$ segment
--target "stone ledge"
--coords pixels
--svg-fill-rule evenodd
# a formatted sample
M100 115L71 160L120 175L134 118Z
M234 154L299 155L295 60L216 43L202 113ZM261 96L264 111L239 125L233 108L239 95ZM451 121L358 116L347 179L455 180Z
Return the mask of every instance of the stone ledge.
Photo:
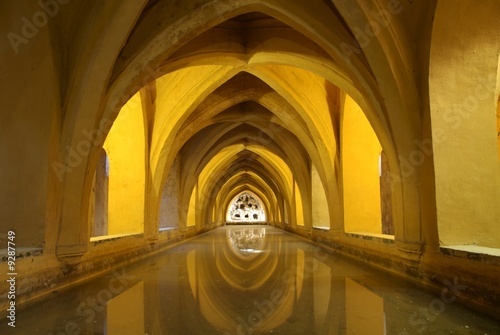
M358 232L356 233L352 232L348 232L347 231L346 236L352 238L364 239L365 240L376 241L388 244L393 244L395 239L393 235L380 234L368 233Z
M480 246L474 245L452 245L450 246L440 246L439 249L442 254L449 256L457 257L461 258L465 258L477 261L484 261L490 259L495 261L498 263L500 260L500 249Z
M329 231L332 229L329 227L314 227L313 225L313 230L325 231Z
M43 249L41 248L18 247L17 247L15 250L16 250L16 254L15 256L16 260L21 259L27 257L32 257L39 256L43 255ZM0 249L0 263L3 262L7 262L8 260L8 249L6 248L4 249Z
M160 232L167 231L178 230L178 227L165 227L163 228L159 228L159 232L162 233Z
M90 240L90 244L93 246L103 243L105 243L119 240L132 237L141 237L145 235L142 233L137 234L133 233L134 234L125 234L109 235L94 237L93 236Z

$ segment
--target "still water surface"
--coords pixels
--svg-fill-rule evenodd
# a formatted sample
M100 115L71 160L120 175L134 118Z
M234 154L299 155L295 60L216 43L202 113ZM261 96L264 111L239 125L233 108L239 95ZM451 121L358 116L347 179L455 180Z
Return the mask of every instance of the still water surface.
M260 226L229 226L190 240L159 255L121 269L66 291L54 294L47 299L18 312L16 328L7 327L4 321L0 326L0 334L58 335L83 334L135 335L258 334L307 335L311 334L332 335L355 334L359 335L458 334L500 334L500 321L477 313L454 301L463 283L444 283L441 294L428 293L402 280L336 255L328 254L322 249L294 236L270 227Z

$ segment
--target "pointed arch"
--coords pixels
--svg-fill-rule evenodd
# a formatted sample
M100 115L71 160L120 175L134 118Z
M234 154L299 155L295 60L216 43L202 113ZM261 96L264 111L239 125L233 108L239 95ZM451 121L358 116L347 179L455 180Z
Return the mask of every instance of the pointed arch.
M229 204L226 211L226 223L236 224L246 223L250 224L257 223L265 223L267 220L267 216L265 208L261 199L254 193L249 190L242 191L232 199Z

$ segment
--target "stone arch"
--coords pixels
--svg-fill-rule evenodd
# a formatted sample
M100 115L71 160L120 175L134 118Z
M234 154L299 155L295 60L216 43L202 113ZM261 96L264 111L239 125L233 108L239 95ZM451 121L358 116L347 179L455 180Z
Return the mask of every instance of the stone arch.
M63 113L58 158L65 165L66 170L59 185L59 196L57 209L58 235L55 248L56 254L61 257L66 257L68 261L85 253L88 247L88 236L89 232L88 215L89 198L92 183L87 177L89 172L95 169L99 154L99 150L110 127L114 118L102 117L102 110L101 105L111 71L117 56L147 0L143 0L132 3L107 4L97 12L101 20L107 22L106 29L102 30L97 26L91 28L87 26L81 28L85 33L77 33L71 49L80 51L80 56L69 59L76 62L72 68L76 70L68 74L67 82L77 83L81 89L70 90L62 99ZM81 146L86 146L86 150L79 150ZM124 99L123 104L128 100Z
M276 220L279 209L277 203L276 194L278 193L274 186L270 186L264 182L264 178L257 178L260 176L254 176L253 173L245 173L234 177L243 179L238 181L229 179L219 193L220 200L219 216L224 219L230 204L230 202L236 195L245 191L249 190L258 196L262 201L265 210L267 214L267 221Z
M372 91L365 94L370 99L361 99L367 101L377 111L381 121L387 122L391 115L381 111L385 108L378 102L381 93L377 91L375 81L371 79L370 71L363 70L363 66L366 66L366 62L360 59L363 55L356 55L347 62L341 50L336 49L332 42L327 49L326 47L329 43L322 40L319 44L333 57L349 69L349 78L354 78L359 82L365 81L366 85L358 85L361 87L371 87ZM410 203L415 203L415 198L418 198L415 186L417 177L412 175L406 178L400 178L402 183L395 186L394 192L396 200L395 203L395 208L397 212L397 217L402 218L401 222L412 222L411 227L406 230L401 227L397 232L397 236L403 239L405 235L410 239L418 242L420 239L420 230L419 221L417 217L409 211L404 211L404 205L407 200ZM394 171L399 175L399 158L409 155L415 148L414 140L419 137L414 135L416 131L408 131L407 125L411 123L401 119L399 113L402 105L405 105L405 109L418 109L418 103L410 104L405 104L397 102L391 112L398 121L393 122L398 127L391 127L390 136L396 136L395 141L400 142L399 148L401 148L399 157L397 151L390 150L394 143L389 140L390 145L387 150L388 156ZM401 82L399 85L401 89L415 97L414 92L411 86L408 88L404 88L405 83ZM390 99L397 100L398 96L393 95L390 88L386 89L387 95ZM397 29L391 30L393 36L398 36L405 33ZM290 20L285 20L279 15L274 15L290 25L296 27L297 23L293 24ZM373 45L377 45L384 44L375 37ZM207 21L217 21L215 17L207 18ZM391 34L383 34L385 39L390 38ZM330 42L335 40L342 41L338 38L327 39ZM259 8L261 12L266 12L266 8ZM307 35L311 37L311 34L299 29ZM251 10L258 10L255 8L248 8L247 12ZM388 49L384 51L388 54L391 50ZM316 35L325 38L321 33ZM241 11L232 15L241 14ZM120 75L116 75L117 81ZM345 38L350 37L348 33ZM133 68L141 68L140 64L139 66ZM132 62L126 66L131 66ZM387 73L392 73L393 69ZM402 138L399 140L396 139L398 137ZM338 31L345 31L341 29Z
M272 199L272 195L281 194L290 198L291 191L289 181L284 179L284 175L292 173L290 172L286 173L279 170L275 162L264 159L257 154L243 151L244 155L239 158L234 158L232 154L224 160L220 161L220 165L214 169L211 179L203 186L204 198L206 201L206 205L201 205L201 209L206 209L214 198L215 200L220 192L224 197L219 205L223 206L227 205L223 199L227 199L223 192L227 187L234 188L242 181L237 178L241 170L247 171L246 174L258 176L258 178L254 177L252 179L262 188L271 190L266 197L268 203ZM276 212L269 203L270 208L267 209L267 213L274 213ZM248 158L252 160L252 165L245 165L245 162Z
M410 122L400 117L400 110L415 109L419 105L400 101L402 95L393 96L390 84L381 93L363 52L348 58L339 47L342 42L351 39L352 35L324 2L316 1L305 4L297 3L292 5L288 2L275 0L267 2L247 1L235 3L215 1L194 4L199 10L189 14L183 9L170 11L175 17L172 22L164 23L153 29L153 25L160 19L161 14L150 10L148 15L158 16L156 21L143 19L128 40L114 69L107 95L100 106L93 112L80 112L76 110L69 110L73 117L89 120L95 125L105 124L107 120L113 120L125 97L129 97L139 88L156 77L151 71L166 57L191 38L200 30L204 30L231 17L247 12L258 11L266 13L284 22L319 44L345 70L347 77L355 82L355 87L366 88L362 95L369 106L379 116L373 121L384 123L389 128L385 134L394 150L388 149L388 156L392 166L399 167L398 155L406 155L416 147L413 143L415 131L410 130ZM81 168L71 177L63 194L66 199L62 210L64 214L61 220L62 234L71 236L70 222L76 222L81 227L82 216L86 217L85 204L80 202L74 194L88 194L88 182L85 182L85 169ZM411 228L405 229L401 228L397 234L406 240L418 241L420 237L419 216L404 209L406 203L411 204L418 203L418 194L415 187L415 177L407 178L395 189L398 218ZM400 70L404 74L405 64L399 64L379 78L392 83L402 77L395 74ZM384 33L381 37L374 38L374 45L379 46L388 41L396 40L403 32L391 29L392 35ZM80 138L80 130L85 128L85 124L81 123L66 134L72 139L67 142L77 144ZM410 98L415 96L402 80L398 91L404 91ZM76 250L82 250L82 241L76 240L69 244L77 245ZM384 94L393 103L386 106L382 103ZM95 160L90 159L84 164L87 168L95 165ZM184 24L189 28L179 32L177 24ZM67 252L60 248L60 254L72 254L70 246ZM131 24L122 30L126 32L131 30ZM136 13L128 16L131 20L137 17ZM170 7L178 4L170 4L163 9L167 11ZM367 16L361 18L365 23L369 21ZM387 54L382 53L387 61L390 68ZM143 38L146 32L152 38ZM94 92L104 92L97 88ZM123 59L131 59L124 63ZM338 7L343 7L339 2Z

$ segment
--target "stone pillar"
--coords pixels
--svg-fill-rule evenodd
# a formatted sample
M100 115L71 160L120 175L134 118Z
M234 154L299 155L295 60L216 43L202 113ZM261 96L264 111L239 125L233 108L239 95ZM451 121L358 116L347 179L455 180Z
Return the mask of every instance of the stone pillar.
M108 174L107 157L106 152L102 148L102 152L96 167L94 193L95 191L94 216L94 222L91 233L91 236L102 236L108 234L108 183L109 178Z
M392 181L388 159L384 151L381 151L381 159L380 194L381 207L382 219L382 233L385 234L394 235L394 230L392 209Z

